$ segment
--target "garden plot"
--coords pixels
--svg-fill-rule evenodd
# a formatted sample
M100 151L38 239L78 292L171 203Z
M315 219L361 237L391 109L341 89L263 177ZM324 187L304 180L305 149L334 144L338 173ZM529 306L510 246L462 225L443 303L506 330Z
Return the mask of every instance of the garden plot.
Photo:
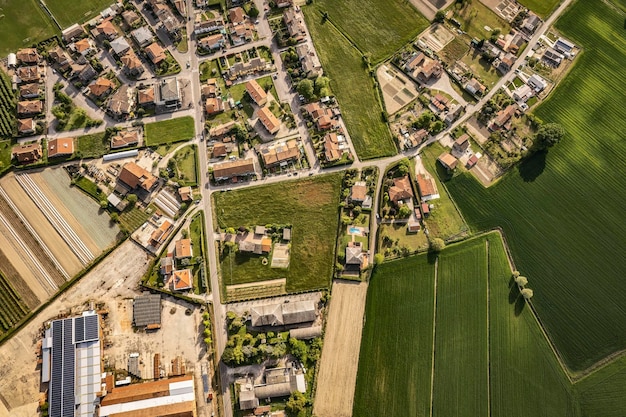
M290 252L290 245L281 243L276 243L274 246L271 264L271 268L289 268Z
M391 115L395 113L418 97L419 93L417 89L417 85L410 80L404 75L387 64L382 64L377 71L377 77L380 84L386 111Z
M438 52L442 49L455 38L454 34L447 29L444 25L432 25L419 36L419 39L425 43L429 48L435 52Z

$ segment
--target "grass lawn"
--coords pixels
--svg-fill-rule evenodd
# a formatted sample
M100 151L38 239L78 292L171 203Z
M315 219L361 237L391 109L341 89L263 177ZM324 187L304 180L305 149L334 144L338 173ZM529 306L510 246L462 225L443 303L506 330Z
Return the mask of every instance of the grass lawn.
M327 12L330 20L357 45L362 52L371 54L373 63L377 63L385 59L406 43L412 40L430 24L408 1L394 0L346 0L339 2L332 0L317 0L312 5L305 8L305 13L311 16L315 13L319 17L321 11Z
M11 165L11 159L12 145L10 140L4 140L0 142L0 172Z
M72 107L67 119L67 123L63 126L62 130L57 128L58 131L70 131L84 128L97 122L102 123L102 120L93 119L86 114L85 110L72 105Z
M333 270L333 260L337 231L339 198L342 174L332 174L312 178L286 182L236 191L213 194L213 202L218 224L222 228L271 224L292 224L292 244L290 265L288 269L272 269L261 264L261 256L240 254L223 256L221 260L221 272L223 285L246 283L281 278L287 278L287 291L307 290L327 287Z
M153 146L167 143L171 143L188 140L194 137L195 133L194 126L194 120L190 115L178 118L151 123L145 125L145 130L146 146Z
M491 35L491 31L484 30L487 25L491 30L500 29L502 34L506 34L510 32L511 27L506 21L497 15L480 1L474 1L470 2L466 2L466 6L458 10L453 8L455 18L461 22L461 29L468 33L472 37L480 39L489 39Z
M5 57L8 53L13 52L22 47L29 47L56 34L56 28L40 6L37 0L26 0L24 3L15 1L4 0L0 0L0 45L0 56Z
M79 136L76 141L77 145L76 147L77 151L81 156L83 158L98 158L110 151L110 140L106 136L105 132Z
M221 72L218 64L216 60L212 60L208 61L203 61L199 66L200 77L200 81L203 82L210 78L215 78L220 79Z
M200 211L195 214L190 223L189 227L190 237L192 241L193 253L194 258L201 257L203 258L204 270L208 271L207 265L208 259L206 259L206 244L204 220L204 211ZM202 271L201 273L202 268L200 267L197 275L198 281L194 287L194 292L197 294L201 294L208 291L208 286L210 285L208 277L208 272L205 272L205 280L201 279Z
M423 231L416 233L409 233L406 224L381 224L379 228L379 251L384 251L387 247L392 248L396 246L401 247L408 247L410 252L421 250L426 250L428 247L428 239ZM382 236L389 236L392 242L389 246L383 244Z
M537 14L541 17L545 17L551 13L560 2L560 0L519 0L519 3L531 10Z
M106 199L106 195L103 195L98 186L94 182L89 179L85 177L81 177L75 180L75 185L85 192L87 194L92 197L95 201L99 202Z
M141 210L134 206L133 208L125 210L124 212L120 213L118 221L121 229L128 231L130 234L134 231L149 219L150 215L144 211Z
M500 76L496 69L486 60L482 59L481 55L474 50L470 50L461 60L470 67L472 71L477 77L482 79L487 87L492 87L500 78Z
M195 145L189 145L180 149L174 154L173 159L176 162L177 174L173 180L177 182L182 186L197 186L197 154Z
M518 268L529 278L535 291L534 305L547 331L569 368L575 371L581 371L612 353L626 348L626 312L622 295L626 290L622 271L626 270L626 259L623 255L623 245L626 228L623 213L623 203L626 199L623 160L626 150L623 134L626 129L626 109L623 105L623 90L615 88L614 80L623 78L623 72L626 41L622 35L623 18L600 0L578 1L557 21L557 27L569 38L583 46L585 50L575 66L544 104L540 105L535 112L542 120L561 123L567 132L563 142L545 154L539 154L520 164L492 187L485 189L469 175L459 175L447 185L470 225L475 231L500 226L505 231Z
M358 51L349 44L329 22L322 24L318 9L314 7L304 7L306 21L325 71L331 81L331 89L336 95L349 133L359 158L368 159L394 155L397 151L388 128L382 119L382 109L374 88L373 81L363 64L362 59Z
M57 0L46 0L46 4L63 28L71 25L75 23L83 23L100 13L104 9L112 4L110 0L83 0L79 1Z

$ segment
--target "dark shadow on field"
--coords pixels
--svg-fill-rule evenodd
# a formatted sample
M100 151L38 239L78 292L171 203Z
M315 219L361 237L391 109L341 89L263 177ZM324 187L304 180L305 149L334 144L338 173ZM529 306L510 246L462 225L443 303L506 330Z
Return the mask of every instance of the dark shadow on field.
M512 277L510 282L509 285L510 290L509 295L509 304L512 304L521 296L519 288L515 282L515 281Z
M538 178L545 170L547 156L548 150L542 150L535 153L527 158L523 159L518 166L518 171L520 175L524 182L532 182Z
M515 315L518 316L522 313L526 304L526 302L523 296L519 295L521 296L518 296L516 301L515 304Z
M435 264L436 261L438 256L438 253L431 250L430 249L427 253L427 262L430 264Z

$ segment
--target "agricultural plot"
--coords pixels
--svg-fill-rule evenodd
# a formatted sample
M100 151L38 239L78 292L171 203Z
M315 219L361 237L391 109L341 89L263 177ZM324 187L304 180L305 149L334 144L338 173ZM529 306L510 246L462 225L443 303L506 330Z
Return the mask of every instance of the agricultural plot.
M359 158L368 159L393 155L397 152L389 130L382 118L382 107L374 89L373 80L369 75L359 52L328 22L322 23L318 9L309 6L304 8L305 18L324 69L331 81L331 88L337 98L349 133Z
M11 138L15 129L15 122L16 100L15 96L12 90L11 82L7 74L0 70L0 138ZM2 165L0 165L0 170L4 165L4 161L2 161Z
M532 280L535 292L534 305L548 333L568 367L573 371L581 371L609 355L626 347L626 312L621 295L626 289L621 272L626 269L626 259L623 255L623 237L626 233L622 202L626 200L623 157L626 151L623 133L626 129L626 109L623 105L623 91L615 87L615 80L622 79L626 50L626 41L622 35L623 16L600 0L576 2L557 23L557 27L568 37L583 46L584 50L576 65L551 96L535 113L543 120L562 124L567 133L562 143L547 153L538 154L520 164L515 172L510 172L494 186L484 190L470 175L461 175L446 183L470 226L475 230L501 226L507 234L517 266Z
M327 287L333 270L334 243L337 235L338 211L341 177L340 173L312 178L286 182L236 191L213 194L214 211L220 228L274 224L292 224L291 261L288 269L273 269L263 264L261 256L244 254L225 250L220 258L220 267L223 285L242 284L283 278L287 279L286 291L294 291L323 288Z
M29 47L34 44L55 35L56 29L36 0L18 1L0 0L0 56L5 56L9 53L23 47Z
M73 24L85 22L98 14L102 10L111 5L111 0L83 0L79 1L57 0L47 0L46 4L54 16L64 28Z
M519 0L519 3L531 10L537 14L541 17L547 17L554 9L560 2L559 0Z
M179 118L150 123L145 125L145 140L147 146L152 146L183 141L193 138L195 134L194 125L194 121L191 115Z
M13 288L7 279L0 273L0 339L2 339L3 334L9 330L23 318L28 313L29 309L19 295Z

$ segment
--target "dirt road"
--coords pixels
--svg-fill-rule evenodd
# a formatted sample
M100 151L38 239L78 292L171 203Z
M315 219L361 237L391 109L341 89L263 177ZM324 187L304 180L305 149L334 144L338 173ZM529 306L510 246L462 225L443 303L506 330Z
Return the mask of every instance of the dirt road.
M352 417L352 412L362 331L364 311L367 291L367 284L347 281L334 281L331 294L332 294L318 379L313 414L319 417Z

